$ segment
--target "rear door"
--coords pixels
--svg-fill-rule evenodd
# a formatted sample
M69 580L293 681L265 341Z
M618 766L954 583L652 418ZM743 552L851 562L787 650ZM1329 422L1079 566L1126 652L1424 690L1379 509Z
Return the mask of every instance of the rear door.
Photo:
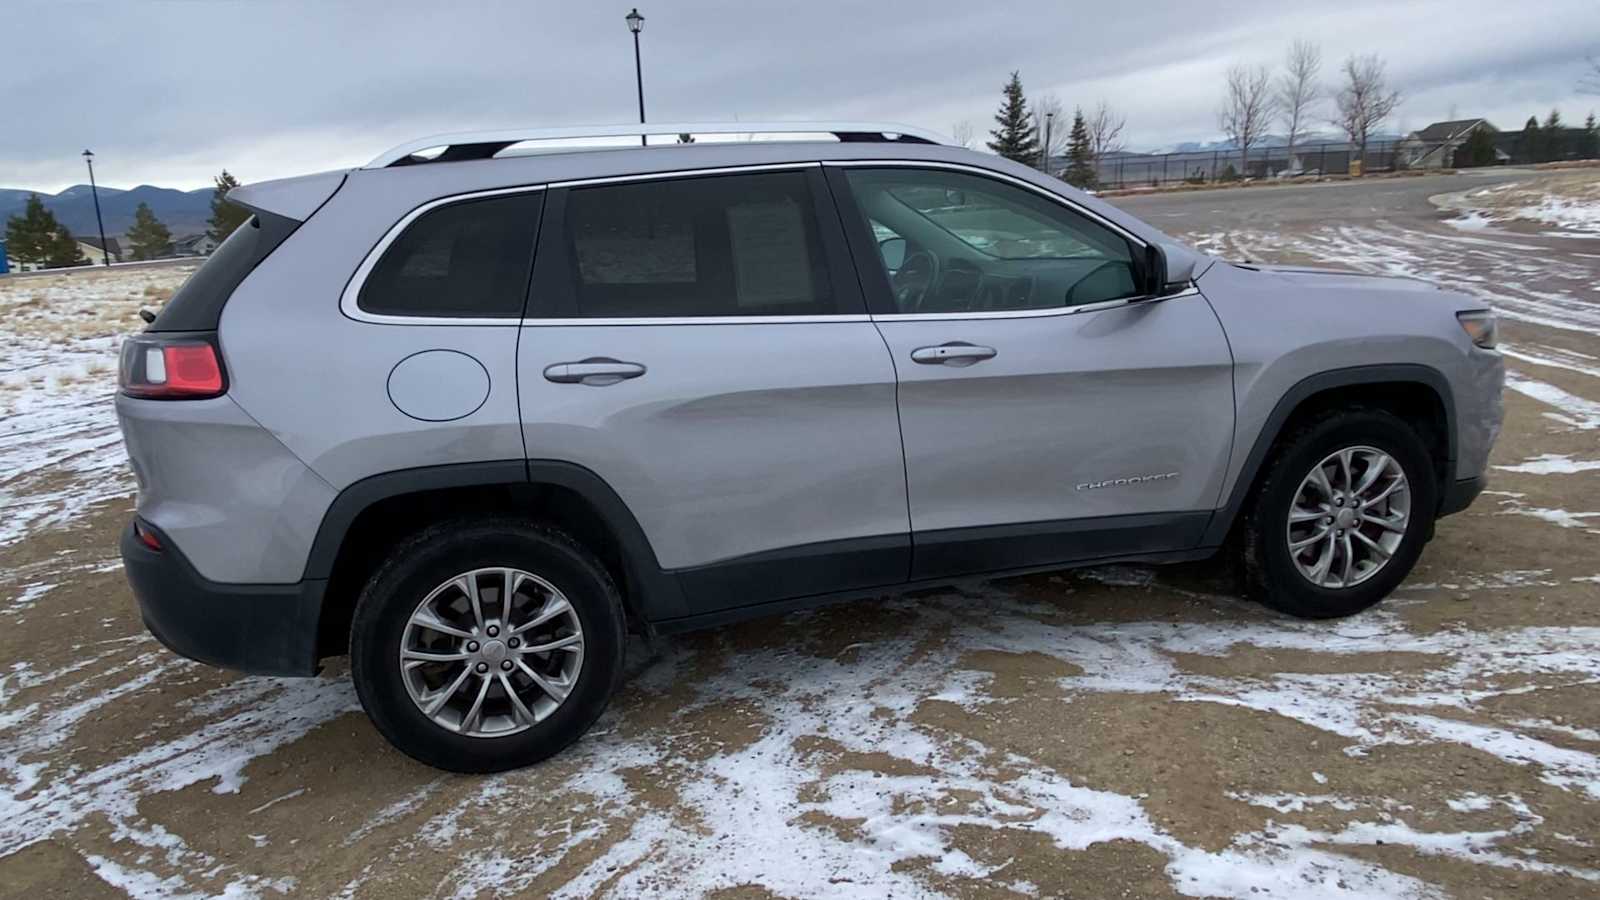
M529 305L518 348L520 404L527 457L580 463L607 481L638 519L662 568L677 574L692 614L787 598L902 582L909 569L908 520L892 361L865 308L819 166L813 164L555 185L549 189Z
M1135 237L1025 182L965 167L867 164L829 167L874 313L897 369L914 547L913 577L924 578L1194 548L1218 496L1233 430L1232 359L1220 325L1205 299L1191 289L1160 299L1150 298L1145 248Z

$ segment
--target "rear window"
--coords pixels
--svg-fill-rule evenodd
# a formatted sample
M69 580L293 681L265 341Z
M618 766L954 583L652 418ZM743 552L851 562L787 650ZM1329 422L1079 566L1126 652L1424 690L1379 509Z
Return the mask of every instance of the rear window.
M541 191L458 202L433 209L416 219L385 251L364 282L356 305L364 311L384 315L436 317L515 318L522 316L543 195Z
M263 212L256 214L235 229L215 250L199 269L184 282L147 330L152 331L211 331L217 329L223 307L245 277L302 223L298 220Z
M584 317L687 317L833 314L839 311L820 248L814 204L804 172L776 172L663 180L572 189L566 201L566 248L573 266L578 314Z

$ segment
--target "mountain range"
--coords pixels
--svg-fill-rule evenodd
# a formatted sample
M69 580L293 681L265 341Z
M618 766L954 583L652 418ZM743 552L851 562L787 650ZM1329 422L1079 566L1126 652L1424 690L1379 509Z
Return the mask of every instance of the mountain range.
M141 185L132 189L100 187L98 191L105 232L108 237L120 238L133 222L135 211L140 202L147 203L154 214L171 232L175 238L205 231L210 214L210 203L213 192L210 188L184 191L147 185ZM91 237L97 233L94 205L90 185L73 186L53 195L40 193L40 198L60 223L64 225L76 236ZM38 192L0 187L0 221L23 212L29 195Z

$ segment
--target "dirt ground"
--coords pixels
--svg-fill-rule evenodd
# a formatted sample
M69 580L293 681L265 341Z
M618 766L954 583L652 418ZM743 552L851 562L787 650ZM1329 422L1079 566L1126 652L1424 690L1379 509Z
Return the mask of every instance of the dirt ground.
M1600 242L1509 217L1485 224L1427 200L1513 180L1533 191L1546 175L1501 173L1495 181L1458 177L1129 199L1128 208L1216 253L1423 276L1492 296L1503 314L1511 382L1489 495L1444 522L1404 588L1373 612L1333 623L1291 621L1234 598L1226 566L1116 567L995 581L777 618L630 647L630 678L590 735L546 765L494 777L446 776L391 751L360 713L344 667L302 680L239 677L176 658L143 633L116 558L115 539L132 501L109 406L116 335L135 327L137 305L173 289L185 270L0 281L0 324L10 347L0 365L0 896L621 897L1600 897L1600 282Z

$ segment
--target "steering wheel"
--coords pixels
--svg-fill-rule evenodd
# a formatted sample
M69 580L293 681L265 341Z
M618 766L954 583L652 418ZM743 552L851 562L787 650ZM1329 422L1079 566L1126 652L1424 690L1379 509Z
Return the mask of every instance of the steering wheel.
M897 310L901 312L919 312L938 278L940 268L938 260L931 252L919 250L907 256L892 277L891 285Z

